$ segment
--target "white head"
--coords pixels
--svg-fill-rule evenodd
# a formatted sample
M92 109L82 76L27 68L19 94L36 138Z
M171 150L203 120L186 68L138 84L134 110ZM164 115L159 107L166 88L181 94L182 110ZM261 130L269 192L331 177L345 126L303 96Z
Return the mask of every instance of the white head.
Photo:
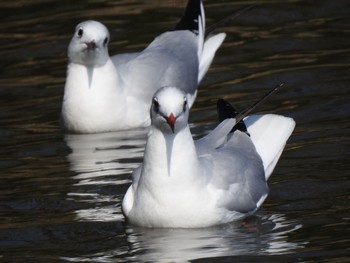
M152 101L151 112L151 120L152 126L164 132L169 133L176 133L180 130L188 126L189 107L188 104L188 99L185 93L175 87L163 87L156 92L154 96Z
M100 22L89 20L91 21L86 21L79 24L77 26L68 48L68 55L70 62L74 63L81 64L88 66L103 66L107 62L109 58L108 49L108 45L110 37L108 29Z

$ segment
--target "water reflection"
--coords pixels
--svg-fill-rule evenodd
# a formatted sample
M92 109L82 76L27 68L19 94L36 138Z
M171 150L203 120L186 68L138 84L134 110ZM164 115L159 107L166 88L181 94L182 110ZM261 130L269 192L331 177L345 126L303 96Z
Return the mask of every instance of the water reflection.
M71 150L71 153L67 157L71 171L76 172L72 178L75 183L72 188L72 191L67 194L67 199L80 203L91 204L87 207L83 206L82 208L75 211L77 220L82 221L111 221L124 219L121 213L120 204L125 191L123 188L119 191L118 185L124 186L131 182L131 172L138 166L142 160L143 153L147 130L143 129L125 132L115 132L99 134L69 134L65 135L65 141ZM102 191L103 187L114 187L111 193Z
M65 135L65 141L72 151L67 157L70 164L70 169L79 174L74 178L82 180L78 184L85 184L90 182L90 180L94 180L93 184L105 182L96 181L96 177L100 177L110 173L111 172L118 174L128 173L137 167L135 159L141 159L146 137L147 130L140 129L126 132L114 132L98 134L69 134Z
M301 225L294 222L290 222L282 215L274 215L266 218L257 216L247 219L241 227L239 222L211 228L199 229L138 229L128 228L128 239L132 246L133 250L137 251L140 246L143 251L137 256L137 260L145 262L146 261L157 262L172 261L181 262L199 258L244 255L253 253L268 254L272 253L275 254L289 252L296 248L304 246L299 244L288 241L288 234L301 228Z
M129 254L134 255L127 260L138 262L187 262L193 259L243 255L262 255L290 253L296 249L304 247L305 243L299 242L292 242L289 237L294 232L298 230L303 226L299 222L289 221L282 213L270 216L256 216L246 219L243 223L239 222L210 228L196 229L157 229L135 228L127 226L126 231L129 244ZM121 252L119 247L114 250L103 251L84 257L78 257L65 258L66 260L74 262L88 259L97 262L112 262Z

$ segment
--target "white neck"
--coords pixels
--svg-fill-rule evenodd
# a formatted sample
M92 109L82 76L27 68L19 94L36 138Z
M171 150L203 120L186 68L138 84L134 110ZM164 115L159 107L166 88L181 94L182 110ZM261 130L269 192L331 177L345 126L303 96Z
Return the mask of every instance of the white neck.
M88 66L76 63L71 62L68 64L67 79L65 89L65 96L69 96L75 92L79 92L79 95L83 95L80 93L90 94L86 92L88 91L101 94L106 93L110 94L111 91L121 93L123 93L123 89L121 84L121 80L117 71L112 61L110 59L102 66Z
M64 98L62 108L62 115L64 118L67 126L80 125L84 132L98 132L98 130L90 130L89 126L100 128L112 126L111 122L122 122L125 114L126 98L124 94L124 89L115 67L109 58L107 62L104 66L98 67L88 67L84 65L73 63L68 64L67 80L65 86Z
M164 133L155 128L152 128L146 146L141 177L139 183L141 187L148 186L154 190L155 189L163 188L162 191L168 186L174 191L176 187L181 188L187 184L191 184L191 181L198 180L197 176L199 171L198 159L194 142L188 126L176 134Z

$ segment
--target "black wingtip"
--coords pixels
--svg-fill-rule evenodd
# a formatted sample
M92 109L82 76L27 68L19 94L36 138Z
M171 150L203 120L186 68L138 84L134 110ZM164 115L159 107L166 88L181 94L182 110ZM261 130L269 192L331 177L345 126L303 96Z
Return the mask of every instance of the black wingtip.
M199 26L198 23L201 21L198 21L198 16L201 15L201 0L189 0L188 2L183 16L176 26L174 30L189 30L195 33L196 34L198 34L198 30Z
M217 110L218 114L219 122L221 122L226 119L231 118L235 118L236 114L237 116L237 112L235 109L230 103L223 99L218 99L217 104Z
M234 118L236 117L238 113L236 110L230 103L223 99L218 99L217 104L217 109L219 121L220 122L224 121L226 119L230 118ZM232 128L231 132L233 132L237 130L244 132L249 135L247 128L243 120L241 120Z

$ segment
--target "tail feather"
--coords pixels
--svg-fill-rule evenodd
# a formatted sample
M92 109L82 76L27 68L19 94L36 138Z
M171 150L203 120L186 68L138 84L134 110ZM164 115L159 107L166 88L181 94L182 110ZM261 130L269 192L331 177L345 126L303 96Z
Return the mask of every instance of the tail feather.
M206 39L206 31L205 16L204 7L202 3L200 4L201 12L198 18L199 23L198 24L198 51L199 67L198 82L199 84L207 72L210 66L219 47L220 47L226 36L225 32L214 35L208 36Z
M198 16L198 37L197 35L198 43L197 54L199 62L199 69L198 82L199 84L200 74L201 76L200 65L202 56L205 43L205 16L204 7L202 3L202 1L200 5L201 12ZM204 76L206 72L205 70L205 73L202 75Z
M251 115L245 118L244 121L247 126L248 131L259 155L261 156L265 170L265 174L266 180L269 178L275 167L280 157L288 139L292 133L294 129L295 125L295 121L291 118L285 117L280 115L270 114L264 115Z
M213 60L216 53L216 52L223 42L227 34L223 33L219 33L219 34L214 35L207 38L204 43L204 47L201 50L201 54L199 57L199 69L198 82L199 84L208 70Z
M198 51L199 67L198 82L199 84L208 70L214 58L216 51L220 47L226 36L225 32L214 35L208 36L206 39L206 34L205 13L203 4L201 0L189 0L185 10L184 14L181 19L176 26L174 30L189 30L197 35L198 43Z

